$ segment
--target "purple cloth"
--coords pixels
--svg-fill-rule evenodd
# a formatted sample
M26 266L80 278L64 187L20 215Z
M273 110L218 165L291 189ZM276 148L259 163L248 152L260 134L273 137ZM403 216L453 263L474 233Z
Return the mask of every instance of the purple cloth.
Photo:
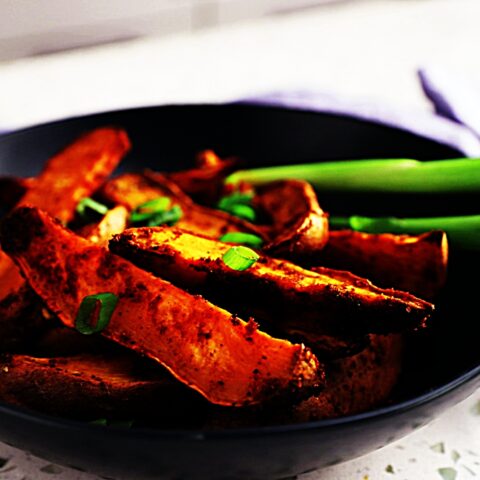
M472 131L480 138L480 89L474 86L458 74L436 68L437 69L430 68L428 69L420 69L418 72L419 79L426 95L434 105L435 111L438 115L468 127Z
M427 112L404 111L386 106L369 102L353 102L344 100L335 96L307 91L296 91L294 92L275 92L258 95L242 99L240 103L251 103L259 105L282 106L282 107L352 116L360 119L372 121L408 131L423 137L428 138L455 148L460 151L466 156L473 157L480 157L480 134L475 134L474 129L465 126L466 121L461 123L455 118L445 115L439 115ZM477 120L480 120L480 98L477 104ZM441 97L438 96L431 98L433 102Z

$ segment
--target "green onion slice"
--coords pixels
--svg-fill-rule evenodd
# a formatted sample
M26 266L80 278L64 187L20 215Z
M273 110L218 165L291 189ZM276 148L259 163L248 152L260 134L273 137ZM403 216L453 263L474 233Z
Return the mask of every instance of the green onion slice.
M172 226L178 222L181 218L183 214L181 207L176 205L169 210L164 211L150 217L147 222L147 226L154 227L152 226L157 226L166 224L167 225Z
M81 333L85 335L89 335L100 332L107 327L118 302L118 297L112 293L98 293L100 294L91 295L84 297L79 308L75 321L75 328Z
M250 205L254 195L253 192L235 192L227 196L222 197L219 201L217 205L218 209L223 209L228 208L232 205L239 204L246 205Z
M253 222L256 220L256 213L254 209L250 206L241 204L236 204L231 206L229 210L225 210L229 213L240 218Z
M237 271L243 271L251 267L259 259L259 255L254 251L247 247L241 246L236 246L231 248L224 254L222 258L224 263L230 268Z
M230 195L221 198L217 204L217 208L240 218L253 222L256 218L256 213L251 204L252 200L254 196L253 192L235 192Z
M102 216L108 212L108 207L88 197L81 199L79 203L77 204L76 211L81 217L85 218L89 212L93 212L98 214Z
M180 206L176 205L170 208L171 200L167 197L159 197L144 203L137 207L132 213L130 217L131 223L137 224L141 224L149 226L157 226L165 224L172 226L182 217L183 212Z
M263 239L256 235L248 233L240 232L229 232L220 237L219 240L222 242L247 245L254 248L261 248L263 244Z
M167 197L159 197L144 203L140 205L131 213L130 220L133 223L139 223L144 222L150 220L154 216L164 212L169 209L171 204L171 200Z

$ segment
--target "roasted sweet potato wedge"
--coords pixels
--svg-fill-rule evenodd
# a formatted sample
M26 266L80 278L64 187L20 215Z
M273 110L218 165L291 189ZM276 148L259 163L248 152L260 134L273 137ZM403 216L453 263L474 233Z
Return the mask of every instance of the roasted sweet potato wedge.
M163 416L167 419L172 416L188 415L188 410L201 401L196 395L159 368L145 368L140 360L126 353L114 354L110 352L108 356L96 354L86 354L69 357L51 358L41 358L24 355L5 355L0 358L0 400L10 404L51 414L93 420L99 417L120 418L136 418L147 415Z
M99 187L116 167L118 163L131 146L124 130L113 128L99 128L79 138L47 162L41 174L34 180L17 205L32 204L46 211L63 222L67 222L72 219L79 200L89 195ZM2 255L0 259L0 301L10 294L16 292L23 282L16 268L7 256Z
M259 318L275 319L273 323L287 330L293 328L297 331L311 332L318 335L382 333L392 333L415 329L423 326L433 309L433 305L404 292L381 289L373 285L368 281L345 272L326 269L316 272L304 269L292 263L262 255L256 263L246 270L238 271L227 266L222 259L231 246L215 240L194 235L175 228L154 227L128 230L111 240L110 249L138 265L179 285L205 295L213 301L238 311L254 309Z
M270 183L257 187L255 195L254 204L270 221L269 225L260 227L269 239L263 250L274 256L278 256L294 260L300 259L304 262L313 257L324 247L328 239L328 217L319 206L315 192L309 183L297 180L287 180Z
M448 252L448 244L446 234L440 231L435 231L416 236L387 234L371 234L347 230L331 231L329 240L325 248L318 252L317 261L319 265L335 268L348 270L355 274L365 277L383 287L396 288L407 291L427 300L432 300L438 295L445 283L447 274Z
M259 403L277 393L318 385L323 377L322 370L316 357L304 346L273 338L257 329L253 321L247 323L197 296L193 296L164 280L155 277L114 254L75 235L45 213L33 207L24 207L15 210L2 224L0 238L5 251L14 259L31 286L65 325L73 327L80 304L85 296L109 291L118 297L118 303L107 327L102 332L103 336L160 362L179 380L202 394L213 403L234 406Z
M360 353L351 357L337 360L328 364L326 385L322 392L303 401L293 407L293 420L303 422L315 420L322 418L330 418L355 414L378 406L384 403L389 397L398 380L402 367L403 340L401 335L390 335L386 336L372 335L370 346Z
M174 182L184 192L196 201L206 204L214 204L221 195L224 187L224 179L235 170L239 168L240 162L238 158L233 158L221 159L213 150L205 150L198 153L196 157L196 167L188 170L175 172L166 174L167 178Z
M122 205L131 210L146 202L159 197L167 197L171 199L173 205L179 205L184 213L176 225L184 229L195 232L200 232L213 238L218 238L227 232L240 231L259 234L258 230L253 226L239 218L230 215L226 213L196 204L175 184L162 175L154 172L147 172L143 175L130 173L121 175L111 180L102 188L100 195L103 200L111 204Z

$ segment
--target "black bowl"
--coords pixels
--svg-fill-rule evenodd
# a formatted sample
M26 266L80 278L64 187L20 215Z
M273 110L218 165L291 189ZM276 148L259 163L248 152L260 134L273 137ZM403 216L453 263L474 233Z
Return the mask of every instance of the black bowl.
M454 255L447 289L440 303L439 312L428 335L411 339L404 375L391 405L350 417L299 424L219 431L172 430L104 427L23 411L0 403L0 440L54 462L110 477L156 479L162 478L251 479L284 478L348 460L379 448L426 424L447 408L464 399L480 385L479 322L472 321L471 313L475 311L476 285L468 280L470 271L480 267L480 255ZM0 174L32 175L38 172L46 159L81 133L101 125L116 124L127 129L134 146L121 168L130 170L146 167L162 170L175 170L189 167L195 152L205 148L213 148L223 155L232 154L243 156L252 165L268 165L329 159L396 157L411 157L425 160L461 156L454 148L403 131L348 117L245 105L218 106L172 106L135 109L99 114L42 125L0 137ZM321 202L329 211L346 212L355 205L355 213L388 212L403 213L414 212L468 211L474 199L437 197L383 198L368 197L356 198L324 194L319 195Z

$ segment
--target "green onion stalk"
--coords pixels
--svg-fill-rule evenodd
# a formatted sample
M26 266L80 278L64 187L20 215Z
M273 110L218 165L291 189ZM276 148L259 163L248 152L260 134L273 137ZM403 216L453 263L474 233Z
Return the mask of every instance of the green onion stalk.
M330 226L334 229L349 229L369 233L419 234L434 230L442 230L446 232L450 244L456 248L473 251L480 251L480 215L469 215L467 216L431 217L427 218L409 218L379 217L375 218L362 216L340 217L331 216L329 220Z
M480 159L468 158L461 158L452 160L421 161L409 159L385 159L338 161L268 167L237 171L226 178L226 183L235 184L242 182L258 185L278 180L291 179L298 179L307 181L320 190L346 192L413 193L469 193L480 192Z

